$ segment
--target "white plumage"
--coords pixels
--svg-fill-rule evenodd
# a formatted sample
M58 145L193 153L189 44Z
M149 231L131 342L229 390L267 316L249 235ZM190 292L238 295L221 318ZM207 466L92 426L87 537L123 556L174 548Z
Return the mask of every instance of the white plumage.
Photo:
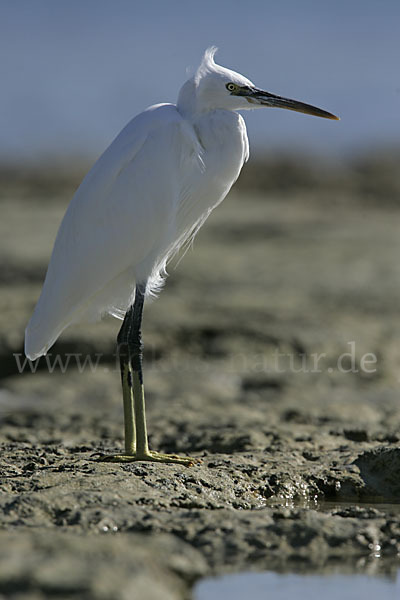
M198 229L212 210L227 194L248 157L248 143L244 119L234 111L262 106L277 106L333 118L329 113L258 90L244 76L214 64L215 47L207 51L195 76L185 83L180 92L177 105L161 104L151 107L132 120L121 132L87 174L72 200L59 229L41 295L26 331L24 352L32 360L46 353L64 329L72 323L97 320L107 312L121 319L133 302L136 284L147 282L146 294L151 294L160 289L168 260Z

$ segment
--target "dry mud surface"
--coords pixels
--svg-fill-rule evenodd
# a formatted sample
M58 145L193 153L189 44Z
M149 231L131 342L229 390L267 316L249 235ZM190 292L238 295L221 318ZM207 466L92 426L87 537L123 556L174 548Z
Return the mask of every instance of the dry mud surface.
M39 293L52 242L71 190L64 181L46 194L46 183L8 182L1 200L0 352L1 358L0 424L1 464L0 598L163 599L191 598L193 582L207 575L246 570L390 573L399 567L400 537L400 317L400 213L395 204L341 188L269 193L234 191L212 216L177 269L170 268L171 275L161 298L144 309L145 373L150 441L154 449L201 457L202 463L191 468L143 463L124 465L96 463L97 452L116 452L122 445L122 405L113 346L119 324L111 318L98 325L70 328L32 374L21 354L24 327Z

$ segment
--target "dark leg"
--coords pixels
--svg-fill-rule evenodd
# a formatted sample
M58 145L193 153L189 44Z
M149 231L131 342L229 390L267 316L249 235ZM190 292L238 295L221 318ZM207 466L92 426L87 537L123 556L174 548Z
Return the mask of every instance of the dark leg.
M134 308L130 313L130 327L128 333L128 344L134 403L134 412L136 431L136 455L146 457L149 453L146 423L144 391L142 367L142 356L143 348L141 336L141 328L145 291L146 287L142 285L136 285Z
M125 437L125 455L134 455L136 448L136 435L134 419L134 407L132 385L132 375L130 367L129 342L132 315L133 310L131 306L126 313L123 323L117 337L117 352L119 357L123 398L124 415Z
M122 462L145 461L168 463L175 463L190 466L197 462L194 458L163 454L149 450L146 423L144 390L142 368L142 352L141 327L146 285L136 285L134 305L127 312L122 326L118 335L118 351L120 360L124 407L125 433L125 454L101 457L100 460L111 462Z

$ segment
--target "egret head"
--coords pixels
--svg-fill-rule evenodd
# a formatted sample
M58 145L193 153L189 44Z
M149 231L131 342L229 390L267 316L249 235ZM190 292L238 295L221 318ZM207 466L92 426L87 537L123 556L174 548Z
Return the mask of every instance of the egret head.
M258 89L249 79L238 73L214 63L214 58L217 48L212 47L207 49L200 65L194 77L185 84L182 88L178 105L183 104L185 96L190 93L195 104L195 112L204 112L215 109L242 110L265 107L276 107L330 119L338 120L337 117L328 112L313 106L294 100L286 98Z
M214 63L214 56L217 50L216 46L206 50L201 63L194 77L195 88L196 92L196 101L198 108L202 111L212 110L218 108L230 110L237 110L251 108L245 97L241 94L241 90L254 89L255 87L253 83L245 77L238 73Z

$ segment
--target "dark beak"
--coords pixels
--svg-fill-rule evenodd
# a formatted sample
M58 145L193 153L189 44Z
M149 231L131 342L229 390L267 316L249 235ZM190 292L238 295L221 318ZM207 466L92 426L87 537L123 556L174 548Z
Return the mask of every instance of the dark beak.
M264 91L257 89L252 89L250 93L247 96L247 100L251 103L262 105L268 107L276 107L303 113L332 120L339 120L338 117L326 111L311 105L295 100L286 98Z

